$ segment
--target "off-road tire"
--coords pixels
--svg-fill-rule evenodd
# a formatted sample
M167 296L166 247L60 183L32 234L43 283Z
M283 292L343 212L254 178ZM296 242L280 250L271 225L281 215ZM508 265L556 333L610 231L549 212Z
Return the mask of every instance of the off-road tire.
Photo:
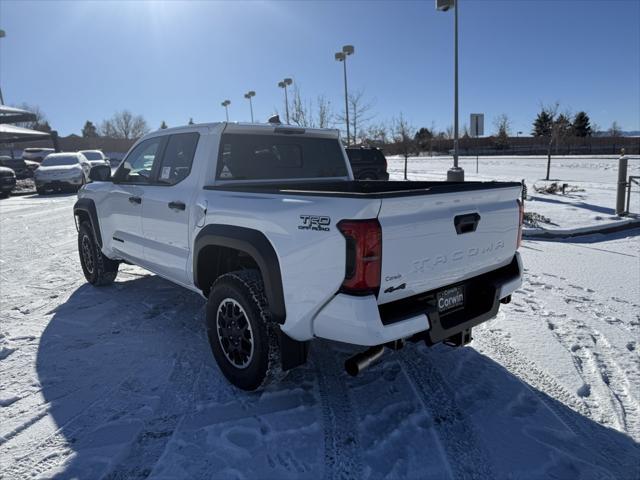
M206 312L207 332L213 355L220 369L229 382L241 389L251 391L263 388L270 383L274 383L282 379L286 374L282 371L278 337L278 326L272 320L260 273L256 270L239 270L222 275L215 282L209 294ZM218 311L222 302L228 299L237 302L242 308L249 324L253 345L252 355L245 366L239 369L226 355L222 346L221 335L218 328Z
M113 283L117 275L119 263L106 257L101 251L96 241L93 229L91 225L87 220L80 224L78 236L78 249L80 261L85 278L91 284L95 286L104 286Z

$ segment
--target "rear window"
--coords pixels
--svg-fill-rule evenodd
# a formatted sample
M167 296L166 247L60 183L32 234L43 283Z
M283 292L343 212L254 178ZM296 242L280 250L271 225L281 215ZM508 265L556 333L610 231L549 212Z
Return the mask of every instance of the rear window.
M73 165L79 163L78 157L69 155L70 156L50 156L46 157L42 163L42 166L58 166Z
M102 160L103 158L100 152L86 151L82 151L84 152L79 152L82 153L87 159L88 160L93 161L98 160Z
M337 139L302 137L283 135L264 135L224 134L221 141L216 178L222 180L253 180L344 177L348 174L341 148Z

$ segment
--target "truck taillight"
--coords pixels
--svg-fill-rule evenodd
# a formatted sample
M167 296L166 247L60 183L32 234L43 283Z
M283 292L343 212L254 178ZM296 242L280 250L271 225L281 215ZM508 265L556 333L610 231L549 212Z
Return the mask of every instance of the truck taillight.
M368 220L343 220L336 225L346 239L346 267L345 278L340 291L350 294L357 295L377 294L380 286L382 251L382 236L381 227L377 219Z
M521 247L522 239L522 232L524 220L524 204L522 200L518 199L517 202L518 202L519 212L519 223L518 227L517 248Z

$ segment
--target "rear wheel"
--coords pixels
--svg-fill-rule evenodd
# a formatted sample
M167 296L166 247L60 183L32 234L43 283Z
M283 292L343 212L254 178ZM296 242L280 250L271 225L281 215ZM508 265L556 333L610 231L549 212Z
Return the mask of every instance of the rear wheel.
M234 385L244 390L255 390L284 377L281 367L277 333L277 327L271 320L262 280L259 272L255 270L241 270L222 275L214 284L209 295L207 306L207 328L210 345L218 366L226 378Z
M101 251L96 241L92 226L87 220L80 224L78 236L78 248L82 269L85 277L88 282L95 286L102 286L111 284L115 280L118 271L119 263L106 257Z

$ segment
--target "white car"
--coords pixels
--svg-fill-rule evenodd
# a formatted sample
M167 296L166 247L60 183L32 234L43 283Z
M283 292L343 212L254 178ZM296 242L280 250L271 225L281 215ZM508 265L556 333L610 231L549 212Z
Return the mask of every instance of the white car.
M355 181L338 131L271 125L217 123L161 130L145 136L134 145L112 177L108 167L94 167L91 172L93 182L81 190L73 211L77 222L80 263L87 281L97 286L114 282L120 261L138 265L208 298L206 314L209 342L220 369L231 383L246 390L256 389L306 361L309 341L317 337L371 348L347 360L346 370L355 375L388 348L400 348L404 341L444 342L461 347L471 341L471 328L494 317L520 285L523 268L518 251L522 227L521 184L513 182L453 182Z
M84 155L81 153L68 152L70 153L58 153L50 154L45 158L40 166L34 173L34 180L36 185L36 189L39 194L43 194L48 190L66 190L77 191L88 182L91 165Z
M46 156L56 151L52 148L42 148L30 147L24 149L22 153L22 158L25 160L37 161L35 162L41 163Z
M105 156L103 152L99 150L84 150L77 152L84 155L87 159L90 162L91 166L102 165L106 165L110 166L109 159Z

